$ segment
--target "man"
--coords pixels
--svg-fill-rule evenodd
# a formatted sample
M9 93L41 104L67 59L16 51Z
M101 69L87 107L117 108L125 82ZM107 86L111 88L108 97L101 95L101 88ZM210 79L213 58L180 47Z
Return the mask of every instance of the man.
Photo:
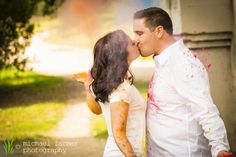
M140 50L140 54L144 57L153 55L156 67L152 80L149 87L148 95L147 126L148 156L153 157L224 157L233 156L229 151L229 147L225 127L223 122L219 115L218 109L213 102L211 97L207 71L201 62L190 51L184 44L182 40L176 41L172 35L173 31L172 21L167 13L160 8L153 7L138 11L134 16L134 31L136 35L135 41Z

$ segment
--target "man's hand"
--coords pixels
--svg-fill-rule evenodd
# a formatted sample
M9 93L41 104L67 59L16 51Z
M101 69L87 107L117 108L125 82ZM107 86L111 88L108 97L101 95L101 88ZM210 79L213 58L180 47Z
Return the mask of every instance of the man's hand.
M223 151L225 150L221 151L220 151L217 156L218 157L233 157L233 154L231 152Z

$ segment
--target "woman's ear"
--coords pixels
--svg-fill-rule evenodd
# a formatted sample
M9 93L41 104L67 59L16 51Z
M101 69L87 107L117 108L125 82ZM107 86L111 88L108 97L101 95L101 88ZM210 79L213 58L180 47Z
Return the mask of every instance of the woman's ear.
M155 33L157 37L158 38L162 38L162 37L164 33L164 31L163 26L157 26L154 31L155 31Z

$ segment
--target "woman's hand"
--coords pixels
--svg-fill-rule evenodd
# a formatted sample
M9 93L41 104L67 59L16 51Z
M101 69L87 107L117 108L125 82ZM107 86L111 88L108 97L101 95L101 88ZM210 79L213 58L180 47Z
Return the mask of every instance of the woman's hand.
M102 113L102 111L101 107L98 102L95 101L95 97L92 94L89 88L89 86L92 82L93 80L91 76L89 76L91 75L85 72L81 72L83 73L78 73L73 75L74 78L78 81L84 83L85 90L86 94L86 101L89 108L93 113L98 115Z
M85 72L81 72L81 73L74 74L73 77L78 81L84 83L85 86L89 86L92 82L93 80L91 76L89 76L91 75Z

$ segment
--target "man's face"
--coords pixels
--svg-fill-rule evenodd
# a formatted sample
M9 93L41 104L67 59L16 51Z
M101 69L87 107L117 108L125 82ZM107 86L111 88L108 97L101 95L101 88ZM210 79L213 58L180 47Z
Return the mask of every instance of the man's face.
M150 31L150 30L145 24L145 20L144 18L142 19L134 19L133 28L135 35L135 41L140 51L141 56L146 57L155 54L157 43L157 38L155 34L155 31Z

